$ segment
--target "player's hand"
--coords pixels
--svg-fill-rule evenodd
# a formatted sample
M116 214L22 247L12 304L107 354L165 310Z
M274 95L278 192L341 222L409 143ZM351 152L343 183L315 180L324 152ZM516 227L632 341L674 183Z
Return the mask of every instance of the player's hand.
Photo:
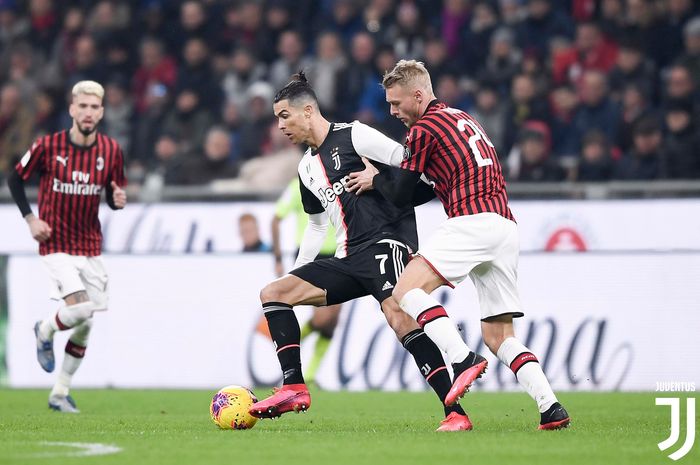
M127 200L126 192L118 186L116 182L112 180L111 186L113 190L113 202L116 207L120 209L125 207Z
M27 218L28 225L32 236L36 241L41 243L49 239L52 233L51 227L44 221L32 215Z
M353 192L359 195L365 192L373 189L373 179L375 175L379 173L378 169L373 165L364 157L361 158L365 166L365 171L351 173L346 188L349 192Z

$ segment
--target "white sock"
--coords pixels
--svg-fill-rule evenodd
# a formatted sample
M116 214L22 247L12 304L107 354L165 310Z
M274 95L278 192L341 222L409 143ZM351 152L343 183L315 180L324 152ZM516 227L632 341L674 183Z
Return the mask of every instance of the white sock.
M471 351L463 340L441 304L434 298L421 289L415 288L406 293L399 303L400 307L417 321L427 335L441 350L445 352L450 363L457 363L463 361Z
M68 396L73 376L79 367L83 359L92 323L92 319L90 318L75 328L74 332L66 345L66 350L61 369L58 375L57 380L49 396L59 395L57 396Z
M529 349L514 337L508 337L501 345L496 354L500 361L513 370L519 383L536 402L540 413L544 412L555 403L557 399L543 371L539 362Z
M56 313L48 317L41 322L39 329L41 337L48 340L52 339L55 332L71 328L76 327L91 317L95 310L93 302L89 301L71 305L65 305L60 307ZM61 326L59 326L59 321Z

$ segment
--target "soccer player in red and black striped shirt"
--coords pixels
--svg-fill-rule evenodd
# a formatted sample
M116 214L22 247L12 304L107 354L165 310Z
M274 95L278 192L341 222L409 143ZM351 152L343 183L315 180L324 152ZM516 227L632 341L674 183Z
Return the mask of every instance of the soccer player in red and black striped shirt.
M425 176L431 182L449 217L418 250L417 258L409 263L394 289L393 295L403 310L413 316L439 347L449 347L447 355L455 370L455 383L445 403L454 402L464 395L473 381L486 371L487 360L460 344L461 339L448 319L446 311L430 293L442 285L454 286L469 277L474 283L480 300L483 339L491 351L514 372L519 382L537 403L541 415L539 429L555 429L567 426L570 420L567 412L559 403L536 357L514 336L513 317L523 317L516 282L519 247L517 226L510 210L501 167L494 146L479 123L464 111L449 107L436 99L428 72L421 62L402 60L382 79L391 113L409 127L400 173L391 178L385 173L379 175L368 163L365 171L352 174L348 188L359 193L374 188L395 204L402 205L410 198L420 177Z
M39 138L19 161L8 182L12 195L29 227L32 237L39 242L39 254L49 273L52 285L51 298L65 302L55 314L37 323L34 328L37 345L37 356L40 364L46 372L54 371L53 335L57 331L73 329L65 349L65 355L61 371L49 397L49 407L54 410L74 413L78 411L69 392L71 380L84 356L94 311L107 310L107 275L101 258L102 236L98 213L101 194L105 192L107 202L112 209L122 209L126 204L125 179L122 151L116 141L95 131L104 113L103 101L104 89L99 83L92 81L80 81L72 88L72 101L69 111L73 121L72 128ZM24 183L34 173L38 173L40 179L38 200L39 216L34 215L26 197Z

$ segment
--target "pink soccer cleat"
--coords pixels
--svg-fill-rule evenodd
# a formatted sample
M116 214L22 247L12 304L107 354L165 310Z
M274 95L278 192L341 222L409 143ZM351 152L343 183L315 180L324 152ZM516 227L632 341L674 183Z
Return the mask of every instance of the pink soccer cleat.
M472 430L473 426L472 423L467 415L462 415L456 412L451 412L445 419L441 421L440 426L435 430L438 432L463 431L467 431Z
M293 411L297 412L309 410L311 403L310 394L306 384L291 384L284 385L280 388L275 388L273 395L263 400L253 404L249 410L250 415L259 418L273 418L278 417L285 413Z
M459 367L463 362L459 364L453 364L455 379L452 386L443 403L447 406L452 405L467 393L472 384L476 379L480 378L487 368L488 364L487 360L483 357L475 353L476 358L475 363L466 368Z

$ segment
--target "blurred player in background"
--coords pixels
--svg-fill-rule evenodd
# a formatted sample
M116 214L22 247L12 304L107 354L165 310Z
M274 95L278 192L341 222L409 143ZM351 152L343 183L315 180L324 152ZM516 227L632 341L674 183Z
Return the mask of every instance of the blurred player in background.
M85 354L94 312L106 310L108 301L107 290L108 277L101 257L102 235L98 214L101 194L105 191L107 204L114 210L124 208L127 200L123 188L126 184L122 150L115 140L97 132L97 127L104 114L103 102L104 90L99 83L92 81L80 81L72 88L72 100L69 110L73 123L70 130L65 130L39 138L19 161L8 182L13 197L29 227L32 237L38 242L41 259L49 274L51 286L50 298L64 302L56 313L37 323L34 328L39 363L45 371L52 372L55 367L53 337L55 332L73 329L65 348L65 355L61 370L49 397L49 408L60 412L79 413L75 403L69 393L71 381ZM36 171L40 178L38 199L39 217L34 215L26 197L24 184Z
M310 407L311 398L302 373L300 355L300 329L293 307L302 304L324 306L337 304L371 294L380 304L386 320L402 344L412 355L424 378L443 402L452 383L439 349L410 316L399 308L391 293L413 250L417 247L417 233L413 207L434 198L433 189L423 182L407 206L400 208L393 206L377 192L357 197L345 189L349 174L364 166L359 152L371 158L384 170L392 159L399 164L403 153L401 145L363 123L331 123L320 113L317 96L301 72L276 95L273 106L279 129L293 142L310 146L298 167L302 205L309 218L294 269L288 274L265 286L259 295L283 375L283 386L270 397L254 404L250 410L251 415L261 418L273 418L287 412L305 410ZM459 404L444 406L446 418L440 423L439 431L471 430L471 422ZM336 251L334 257L315 261L325 239L329 220L336 229Z
M301 244L305 230L308 224L308 216L304 210L300 192L299 178L295 177L286 189L276 204L275 213L271 225L276 276L281 278L285 273L282 258L280 239L280 223L292 213L294 216L296 227L295 239L298 249ZM314 307L312 317L301 329L301 341L314 332L318 334L312 358L304 371L305 380L309 383L315 383L317 371L325 354L330 346L331 340L337 324L342 304L323 307ZM335 229L329 225L327 234L316 259L323 259L333 257L336 249ZM270 334L264 316L261 322Z
M513 371L518 381L536 402L541 415L539 429L556 429L568 426L571 418L558 401L535 355L514 336L513 317L523 317L516 281L519 246L517 225L510 210L500 163L493 145L478 122L463 111L449 107L436 99L428 72L422 63L411 60L401 60L382 80L392 115L398 118L409 128L399 175L390 179L367 162L365 171L352 174L348 189L362 193L376 189L397 206L409 204L417 182L424 174L434 185L436 194L443 204L448 218L423 245L400 277L393 294L402 309L414 317L429 336L441 347L454 339L453 328L448 322L446 310L430 293L442 285L454 287L468 277L474 282L480 302L483 340L495 356ZM486 369L486 359L467 348L452 344L448 357L453 366L456 378L465 377L472 378ZM454 402L467 391L452 390L445 403Z

